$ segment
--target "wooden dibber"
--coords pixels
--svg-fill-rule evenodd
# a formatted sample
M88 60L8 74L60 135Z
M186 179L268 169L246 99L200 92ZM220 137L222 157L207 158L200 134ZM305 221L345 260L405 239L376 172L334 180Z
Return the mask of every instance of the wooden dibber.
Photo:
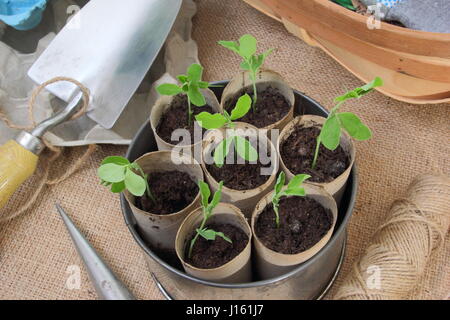
M415 287L426 267L431 254L441 246L450 226L450 178L444 175L432 174L418 176L409 187L405 198L399 199L394 202L387 217L386 222L379 227L372 239L371 243L362 256L354 265L352 271L347 277L333 298L343 300L353 300L368 299L372 300L405 299Z

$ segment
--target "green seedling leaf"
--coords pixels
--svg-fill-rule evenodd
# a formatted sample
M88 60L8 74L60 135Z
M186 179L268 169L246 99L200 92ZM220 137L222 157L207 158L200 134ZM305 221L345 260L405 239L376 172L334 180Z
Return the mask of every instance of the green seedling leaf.
M274 188L274 193L272 197L272 203L275 214L275 222L278 229L280 224L279 207L280 198L284 196L305 196L306 192L302 185L304 181L310 178L310 175L304 174L299 174L293 177L288 184L287 188L283 191L282 190L285 180L285 176L284 172L280 172L279 177L278 175L277 181Z
M185 75L178 75L177 78L181 83L185 83L188 82L188 77Z
M252 35L248 34L242 36L239 40L239 53L243 58L250 59L252 55L256 54L257 45L257 41Z
M241 69L249 71L251 79L253 83L253 97L252 101L253 111L256 111L257 94L256 81L256 76L260 68L263 64L267 56L273 51L272 49L258 55L256 54L257 48L257 41L251 34L246 34L240 38L238 43L233 41L219 41L219 44L225 47L241 56L243 60L240 64Z
M119 193L127 189L132 194L136 196L142 196L146 191L148 196L152 201L156 201L156 200L150 190L147 180L147 176L137 162L130 163L126 158L118 156L112 156L104 159L98 170L98 175L101 180L101 184L105 186L111 186L111 192L115 193ZM134 171L138 172L141 175L137 175Z
M102 165L101 165L98 170L98 176L104 181L112 183L123 181L125 177L125 172L126 168L124 166L115 164L116 163L107 163Z
M285 173L282 171L281 171L277 179L276 185L275 186L275 190L274 197L281 192L281 190L285 183Z
M198 84L199 81L201 81L203 71L203 67L198 64L194 63L195 64L190 65L187 71L188 79L192 82L196 84Z
M213 114L208 113L210 112L201 112L201 113L195 116L196 121L198 122L200 126L208 130L217 129L222 128L227 122L227 120L224 115L223 115L219 113Z
M306 180L312 177L311 176L307 174L299 174L295 176L294 176L288 184L288 189L290 189L292 190L301 188L301 186L305 180Z
M221 199L222 190L223 186L223 182L222 180L219 184L219 186L218 190L214 193L213 198L211 202L208 206L208 210L211 212L217 206Z
M212 214L213 210L219 203L221 198L221 194L223 185L223 181L220 182L218 190L214 193L212 201L208 204L208 200L211 192L208 185L202 181L198 181L202 198L202 202L203 219L201 223L199 228L196 229L196 234L192 240L191 240L189 249L188 256L191 257L194 245L200 235L207 240L215 240L217 236L221 237L225 240L231 243L231 240L227 237L221 232L217 232L211 229L205 228L206 223Z
M237 152L243 159L248 161L251 162L255 161L258 159L258 155L256 150L251 144L248 140L240 136L235 136L235 147Z
M369 83L361 87L362 90L366 93L370 92L373 88L382 86L384 84L383 80L379 77L377 77Z
M188 96L190 100L191 103L195 105L201 107L199 106L203 106L206 104L206 100L205 98L200 91L198 86L196 85L191 84L188 89Z
M230 243L232 243L232 240L226 236L225 236L223 232L216 232L216 235L222 238L226 241Z
M208 184L203 181L199 180L198 183L201 195L201 202L202 206L206 208L208 206L210 194L210 190Z
M248 112L250 110L252 101L250 96L247 93L239 98L234 109L232 110L230 118L232 120L236 120L241 118L245 116Z
M383 85L382 78L376 77L373 81L359 88L357 88L335 99L337 103L332 109L322 128L317 140L314 156L312 163L312 169L315 169L319 153L320 144L323 144L328 150L335 150L339 144L341 131L343 128L352 137L357 140L369 140L372 136L372 132L367 126L362 123L358 116L349 112L338 113L339 109L343 102L351 98L359 98L373 90L376 87Z
M218 43L222 46L240 55L239 46L236 42L232 41L219 41Z
M196 229L197 233L201 236L207 240L214 241L216 238L218 236L222 238L226 241L230 243L232 243L231 239L225 236L224 233L220 232L217 232L211 229L205 229L199 230L201 229Z
M125 185L124 181L119 181L121 182L113 183L111 186L111 191L114 193L119 193L125 190Z
M201 236L207 240L215 240L216 236L216 232L214 230L208 229L196 229L197 233Z
M220 143L219 143L215 149L213 157L215 163L217 167L222 167L228 154L230 150L230 146L233 140L231 137L223 139Z
M199 88L204 89L209 88L207 87L211 87L211 86L208 82L204 81L199 81L198 84Z
M339 144L340 140L341 129L340 126L339 122L336 116L331 116L333 117L328 118L325 122L320 133L320 137L319 138L323 145L330 150L335 150Z
M300 188L302 189L287 189L284 191L284 195L289 196L305 196L306 194L306 192L304 188Z
M110 157L106 157L101 163L102 165L105 164L111 163L122 166L125 166L130 164L129 160L123 157L119 156L108 156Z
M157 87L157 91L161 94L166 95L175 95L180 93L184 93L188 96L188 101L187 120L189 126L192 122L192 117L193 113L191 108L191 104L198 106L203 106L206 104L206 100L202 93L201 93L200 89L205 89L209 87L209 83L201 80L203 72L203 68L201 65L194 63L188 67L187 71L187 75L178 75L177 78L181 84L180 86L173 84L163 84Z
M343 95L336 98L335 101L338 102L342 102L349 99L354 98L359 98L366 94L370 92L376 87L382 86L383 82L381 78L377 77L374 80L367 84L363 86L350 91Z
M254 56L251 62L252 68L253 69L259 69L263 64L267 56L271 54L273 51L273 49L270 49L265 52L257 56Z
M126 188L129 192L135 196L143 196L146 190L146 183L143 177L140 176L135 173L130 169L126 170L126 171L124 183Z
M357 140L361 141L370 139L372 135L371 130L366 126L362 123L358 116L352 113L348 112L337 113L337 116L342 126L347 132L350 136Z
M159 94L164 95L172 96L175 95L182 93L183 91L178 85L174 84L166 83L168 84L163 84L159 85L156 89L157 90Z

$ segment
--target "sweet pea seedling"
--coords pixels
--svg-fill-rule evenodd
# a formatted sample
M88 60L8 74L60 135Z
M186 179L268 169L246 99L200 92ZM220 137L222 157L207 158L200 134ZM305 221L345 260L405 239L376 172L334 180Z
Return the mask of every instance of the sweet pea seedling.
M118 156L111 156L104 159L98 169L98 175L101 180L101 184L105 186L111 186L111 191L115 193L119 193L126 189L135 196L143 196L145 192L154 203L156 200L150 190L147 179L148 175L144 174L142 168L135 162L131 163L128 159ZM139 171L140 175L136 174L135 171Z
M274 188L275 191L273 195L272 200L273 207L276 217L275 221L278 229L280 225L279 206L280 198L284 196L305 196L306 192L302 185L303 182L312 176L305 174L299 174L293 177L284 191L282 189L285 183L285 175L283 171L278 176L276 184Z
M210 87L209 83L205 81L202 81L203 67L195 63L188 67L187 75L178 75L177 78L181 84L180 86L175 84L168 83L159 85L156 89L161 95L165 95L172 96L182 93L186 94L188 99L188 116L187 114L188 125L190 125L192 121L192 113L191 104L194 104L196 106L204 106L206 103L205 97L201 93L200 89L204 89Z
M200 126L208 130L217 129L224 127L231 129L235 128L235 123L233 121L241 118L247 114L251 106L251 99L249 95L245 94L239 98L230 115L225 109L223 114L218 113L214 114L211 114L207 112L202 112L195 117ZM223 139L214 150L214 161L217 167L222 167L225 159L229 153L232 142L234 142L234 146L237 153L244 159L250 162L258 160L258 155L256 150L247 139L234 134Z
M330 112L322 128L317 140L314 157L312 164L312 170L316 167L320 144L323 144L328 150L334 150L338 147L340 140L341 130L345 130L350 136L357 140L361 141L370 139L372 135L371 130L365 125L361 121L358 116L350 112L344 112L338 113L340 106L347 100L353 98L359 98L373 90L375 87L382 86L383 82L381 78L376 77L373 81L359 88L357 88L335 99L336 105Z
M211 229L205 228L205 225L208 219L212 216L213 210L217 205L220 201L221 197L221 192L223 184L223 181L220 182L218 190L214 193L213 198L211 202L209 202L209 198L211 193L208 184L202 181L198 182L201 195L201 203L203 215L203 219L199 228L196 229L196 235L191 241L189 249L188 257L190 258L192 254L193 247L199 236L201 236L207 240L212 240L213 242L216 238L218 236L230 243L233 241L230 239L221 232L217 232Z
M265 52L261 54L256 54L257 46L257 40L253 36L249 34L245 34L240 38L238 42L232 41L219 41L218 43L224 47L236 53L243 58L243 60L240 65L241 69L249 71L251 79L253 83L253 111L256 111L257 94L256 83L256 77L259 70L267 56L274 50L270 49Z

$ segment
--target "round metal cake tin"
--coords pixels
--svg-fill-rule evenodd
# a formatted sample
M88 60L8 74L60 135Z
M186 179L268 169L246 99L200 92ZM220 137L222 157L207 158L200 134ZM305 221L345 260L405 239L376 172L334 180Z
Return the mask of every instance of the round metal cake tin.
M184 270L173 267L156 255L143 239L131 210L123 195L120 196L122 210L125 221L132 235L143 251L147 265L153 278L166 298L171 299L220 299L243 300L284 299L320 299L332 285L340 269L345 254L346 236L346 229L354 207L357 191L357 170L355 164L346 185L339 208L337 222L331 239L317 254L307 261L299 265L293 270L281 276L271 279L254 281L249 283L233 284L223 284L202 280L186 274ZM126 155L129 160L133 161L145 153L157 150L155 139L148 121L140 129L130 145ZM295 105L295 115L310 114L327 116L327 110L314 100L299 92L294 90L296 100ZM212 88L219 100L227 80L213 83L222 86Z

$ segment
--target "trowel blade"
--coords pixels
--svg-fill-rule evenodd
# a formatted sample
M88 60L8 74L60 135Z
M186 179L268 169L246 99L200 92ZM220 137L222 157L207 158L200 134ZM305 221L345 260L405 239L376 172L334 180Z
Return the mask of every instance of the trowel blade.
M62 76L72 78L80 82L89 89L91 98L88 116L103 127L108 129L112 127L145 76L165 41L179 11L182 0L92 0L75 15L71 19L37 60L30 69L28 73L29 77L39 85L52 78ZM50 92L66 102L70 101L79 90L74 84L66 82L58 82L46 87Z

